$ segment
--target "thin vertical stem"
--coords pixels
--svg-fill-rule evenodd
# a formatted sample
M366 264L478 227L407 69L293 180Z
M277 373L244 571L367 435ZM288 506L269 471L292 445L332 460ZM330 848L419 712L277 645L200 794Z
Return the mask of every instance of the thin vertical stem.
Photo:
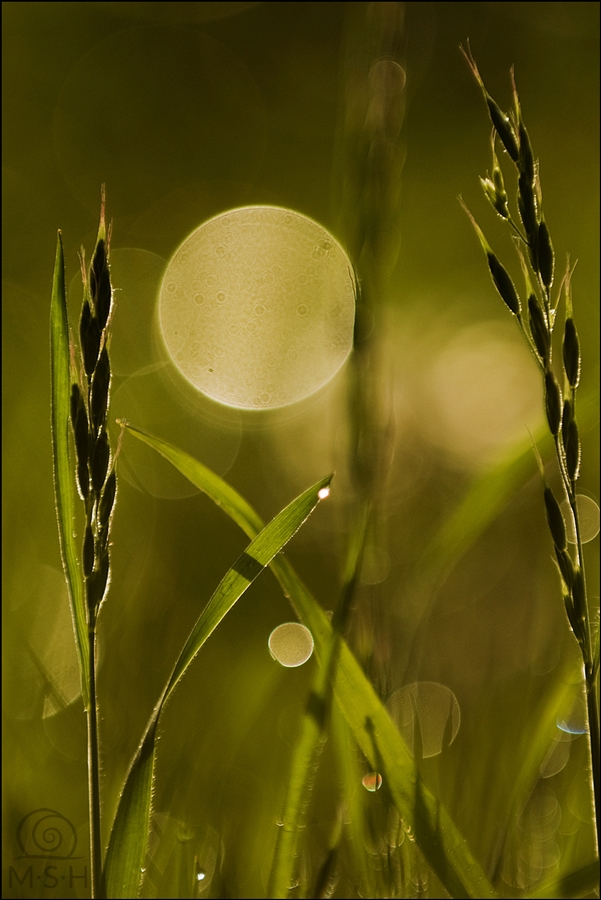
M91 875L91 898L100 898L100 890L102 866L100 802L99 766L96 686L96 625L94 616L94 621L90 623L89 633L90 687L90 705L88 711L88 777L89 799L90 845Z

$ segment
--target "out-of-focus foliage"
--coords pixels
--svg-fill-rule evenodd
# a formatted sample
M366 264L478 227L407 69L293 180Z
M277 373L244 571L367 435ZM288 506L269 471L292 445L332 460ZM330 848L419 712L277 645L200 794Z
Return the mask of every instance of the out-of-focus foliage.
M62 581L52 486L48 322L56 227L63 229L71 322L82 304L76 249L95 241L99 187L104 181L114 225L112 272L115 289L112 412L181 446L229 480L267 520L323 473L337 469L331 494L286 551L326 611L334 606L347 509L345 372L318 396L279 413L238 413L185 393L156 356L152 327L157 288L167 260L191 231L219 211L252 204L280 204L312 217L341 240L336 192L346 8L344 4L8 3L3 5L3 461L4 735L5 739L4 890L5 896L87 896L81 875L87 852L85 729L66 590ZM460 191L477 218L486 210L477 177L490 166L485 107L457 46L468 38L490 94L509 107L508 68L514 63L524 116L540 159L545 209L558 261L579 259L571 288L582 348L582 491L599 501L597 388L599 335L598 270L599 6L591 3L408 3L405 9L407 94L397 259L378 315L383 334L383 386L395 423L379 544L368 547L352 634L353 646L384 700L404 685L432 681L452 690L462 713L459 732L441 754L422 760L421 775L446 806L501 894L516 897L589 864L595 850L574 664L579 656L565 618L534 463L506 472L511 499L467 548L459 531L437 538L446 521L461 525L460 505L476 480L516 455L515 447L544 420L536 367L495 295L468 223L456 199ZM297 722L316 661L284 669L269 655L268 637L276 626L295 617L274 579L265 572L207 642L166 711L157 764L157 788L145 893L191 896L190 871L204 874L195 884L200 896L258 896L266 887ZM191 626L246 540L228 518L148 450L126 435L120 460L120 494L113 527L112 587L99 619L102 782L106 825L146 722ZM409 890L440 890L390 809L385 790L364 791L367 762L352 745L342 772L326 743L307 818L300 874L315 885L337 825L338 779L357 779L339 856L337 896L348 896L366 879L384 895L402 868ZM23 852L31 812L56 810L72 825L77 847L58 886ZM541 721L554 735L538 773L527 752ZM590 595L599 603L598 538L585 547ZM549 704L563 696L573 708L554 730ZM441 572L428 555L438 546L457 548ZM504 234L493 223L486 233L496 249ZM527 773L530 797L511 790ZM35 886L20 880L31 862ZM335 734L344 745L349 735L337 724ZM517 257L511 276L521 284Z

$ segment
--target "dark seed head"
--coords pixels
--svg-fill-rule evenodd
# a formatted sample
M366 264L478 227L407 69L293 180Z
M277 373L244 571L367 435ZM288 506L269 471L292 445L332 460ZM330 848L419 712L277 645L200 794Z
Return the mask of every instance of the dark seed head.
M551 286L553 281L554 265L554 253L548 229L543 218L538 228L537 250L538 264L539 271L543 282L548 290Z
M94 536L90 525L88 524L86 527L83 545L83 551L82 555L83 563L83 570L85 577L89 577L93 570L94 564Z
M519 163L520 171L524 173L532 183L534 179L534 161L532 148L527 130L520 118L519 127Z
M518 206L521 218L529 240L536 238L538 229L536 204L534 191L532 181L528 179L524 172L519 175Z
M576 421L572 418L567 429L567 443L564 436L564 443L566 454L566 464L570 481L575 482L578 478L580 469L581 455L581 445Z
M75 424L74 434L76 453L79 465L86 467L89 455L89 442L88 421L85 406L82 398L80 395Z
M571 588L574 576L574 567L570 556L567 550L559 552L555 546L555 553L563 579L567 587Z
M573 632L580 644L583 645L584 641L584 632L582 620L579 620L575 612L572 599L570 595L564 595L564 603L568 619Z
M99 323L96 317L92 316L89 303L86 299L83 306L80 324L80 336L86 374L91 376L96 366L100 348L101 333Z
M103 428L99 434L94 448L91 467L92 485L95 492L99 493L104 483L109 465L110 455L109 439L106 430Z
M519 153L518 146L514 130L508 117L502 111L490 95L486 94L487 103L491 120L505 148L513 161L517 163L519 158Z
M100 502L99 511L99 518L101 526L105 526L108 522L113 508L116 492L116 471L113 469L107 479Z
M534 294L531 294L528 299L529 319L531 333L538 352L543 361L547 361L549 352L550 342L550 337L545 317L543 312Z
M110 365L108 353L105 345L101 353L93 376L91 401L92 411L92 419L97 430L105 421L108 405L108 397L110 381Z
M110 564L110 561L108 548L106 548L100 557L97 574L97 584L96 588L97 592L97 604L99 604L103 598L106 588L108 580Z
M564 444L564 448L567 445L569 425L573 417L573 408L570 399L566 398L564 401L562 415L562 436Z
M105 241L101 238L97 244L94 253L90 270L90 292L95 303L97 299L97 291L102 273L107 264L106 249Z
M112 292L111 287L110 276L108 266L105 266L100 278L98 285L98 290L96 302L96 311L101 330L105 328L110 312Z
M89 494L89 475L87 462L79 462L77 469L77 482L82 499L86 499Z
M562 402L561 391L554 374L550 369L545 372L545 397L546 411L549 427L553 435L557 435L561 424L562 406Z
M565 372L570 385L574 390L578 385L580 378L581 360L578 334L572 317L570 316L565 321L563 345L563 357Z
M70 415L73 429L75 432L77 414L81 395L78 384L73 382L72 386L70 400Z
M550 531L556 548L560 553L567 549L567 539L564 519L559 505L551 489L547 486L544 491L544 497L547 519Z
M494 254L489 252L487 258L492 277L495 285L500 295L512 313L516 315L520 315L520 302L515 288L509 274Z

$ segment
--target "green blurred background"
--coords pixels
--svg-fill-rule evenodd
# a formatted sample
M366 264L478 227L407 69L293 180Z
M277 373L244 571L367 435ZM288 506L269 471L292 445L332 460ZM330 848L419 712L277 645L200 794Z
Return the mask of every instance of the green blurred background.
M332 495L289 546L291 558L326 610L334 604L347 519L345 374L311 400L275 413L238 412L189 395L157 371L152 324L157 290L166 262L189 233L212 215L239 206L272 203L310 215L344 242L337 204L342 59L350 3L3 3L3 330L4 894L8 896L86 896L83 885L9 884L9 867L17 868L17 823L36 808L56 809L74 824L82 853L87 852L86 743L53 503L49 399L49 303L57 227L63 232L72 323L81 304L77 251L82 242L90 255L97 229L101 182L106 183L108 217L113 220L113 279L116 290L112 411L182 446L229 479L267 519L317 478L337 469ZM507 109L510 102L509 66L514 63L523 112L540 166L545 212L562 274L566 252L579 261L572 287L584 362L581 393L591 409L583 429L582 491L599 501L598 393L599 351L599 3L408 3L405 8L407 99L399 255L382 302L384 393L395 420L395 443L379 539L362 587L354 639L359 652L382 662L382 696L410 681L434 680L455 692L463 719L456 742L425 774L439 789L483 864L490 865L495 837L494 781L510 784L516 747L526 736L545 686L578 657L563 612L535 465L504 509L436 591L425 598L417 560L472 483L542 421L541 389L535 366L490 281L479 245L456 198L460 193L521 285L511 246L483 197L476 177L489 169L489 125L483 101L457 46L468 38L489 92ZM315 663L285 670L269 657L267 639L274 626L295 617L268 572L251 588L205 647L167 710L157 775L154 867L146 894L168 892L177 828L189 827L207 862L207 890L223 896L262 896L294 729ZM113 585L100 620L103 790L108 817L145 723L191 624L246 540L224 515L125 437L113 537ZM575 738L566 764L544 783L540 802L562 810L551 841L576 864L589 862L594 846L584 780L585 739ZM308 830L317 846L333 817L333 783L324 775ZM590 592L599 604L598 538L586 547ZM506 874L508 896L549 872L550 862L533 876ZM208 872L221 853L221 873Z

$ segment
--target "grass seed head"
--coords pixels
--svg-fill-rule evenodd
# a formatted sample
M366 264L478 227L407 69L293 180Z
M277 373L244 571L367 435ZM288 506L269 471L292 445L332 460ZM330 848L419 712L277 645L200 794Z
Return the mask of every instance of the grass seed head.
M554 254L549 232L544 219L542 219L538 228L537 243L537 251L538 267L543 283L547 289L550 289L553 281L554 267Z
M73 429L75 432L77 416L81 394L78 383L73 383L72 386L70 400L70 416Z
M565 373L571 388L575 389L578 385L580 379L581 363L579 340L573 318L570 316L565 320L563 346L563 357Z
M567 539L564 519L559 505L550 487L546 486L544 490L544 497L547 519L550 531L557 551L562 552L567 550Z
M82 555L84 576L89 577L93 571L94 565L94 535L91 527L88 523L85 530Z
M484 178L480 177L480 182L485 195L495 210L503 219L507 220L509 216L508 202L506 192L500 192L495 182L488 178Z
M516 136L511 122L509 118L500 108L491 96L485 90L485 95L490 117L493 124L502 143L512 160L517 163L519 159L519 151Z
M108 405L108 399L110 380L110 365L108 353L106 346L102 350L95 370L93 375L91 399L91 406L92 420L97 429L105 422Z
M101 237L97 243L92 261L89 280L91 297L96 301L98 290L98 286L101 279L102 273L107 262L106 257L106 252L105 241Z
M567 550L561 551L554 547L556 556L563 580L568 589L571 589L574 577L574 567L570 556Z
M564 604L569 622L573 632L579 643L582 647L585 637L584 630L582 621L577 616L574 609L572 598L570 594L564 594Z
M101 339L101 331L98 320L92 313L89 301L86 299L83 304L80 322L80 338L85 371L89 378L94 371L99 356Z
M573 407L570 399L566 398L564 401L562 415L562 435L564 446L567 446L569 425L573 417Z
M567 442L564 436L564 444L566 455L566 465L569 477L572 482L575 482L578 478L580 470L581 454L581 444L579 436L578 427L576 421L572 418L567 429Z
M500 262L494 253L488 252L487 257L489 268L496 288L502 298L512 313L519 317L521 308L518 294L508 272Z
M545 402L547 419L551 432L554 436L558 434L561 423L562 411L562 399L560 387L554 374L551 370L547 369L545 373Z
M107 479L100 502L99 511L99 520L102 527L106 526L109 520L114 504L116 493L116 473L114 467Z
M548 361L550 345L550 336L545 316L534 294L530 294L528 299L529 321L531 333L537 350L544 362Z
M518 207L523 224L530 243L536 243L538 236L537 210L533 185L532 181L522 172L519 177L518 186Z
M98 293L96 303L97 314L101 329L105 329L109 316L111 307L112 293L108 266L106 266L101 276L98 288Z
M99 493L104 483L107 474L110 457L110 451L108 435L104 427L100 432L96 441L92 457L91 468L92 486L95 492Z
M96 575L96 602L97 606L101 602L105 592L108 581L110 562L108 547L107 546L103 553L101 554Z
M521 114L518 127L519 145L519 164L520 172L524 173L533 184L535 171L533 152L528 133L521 119Z

